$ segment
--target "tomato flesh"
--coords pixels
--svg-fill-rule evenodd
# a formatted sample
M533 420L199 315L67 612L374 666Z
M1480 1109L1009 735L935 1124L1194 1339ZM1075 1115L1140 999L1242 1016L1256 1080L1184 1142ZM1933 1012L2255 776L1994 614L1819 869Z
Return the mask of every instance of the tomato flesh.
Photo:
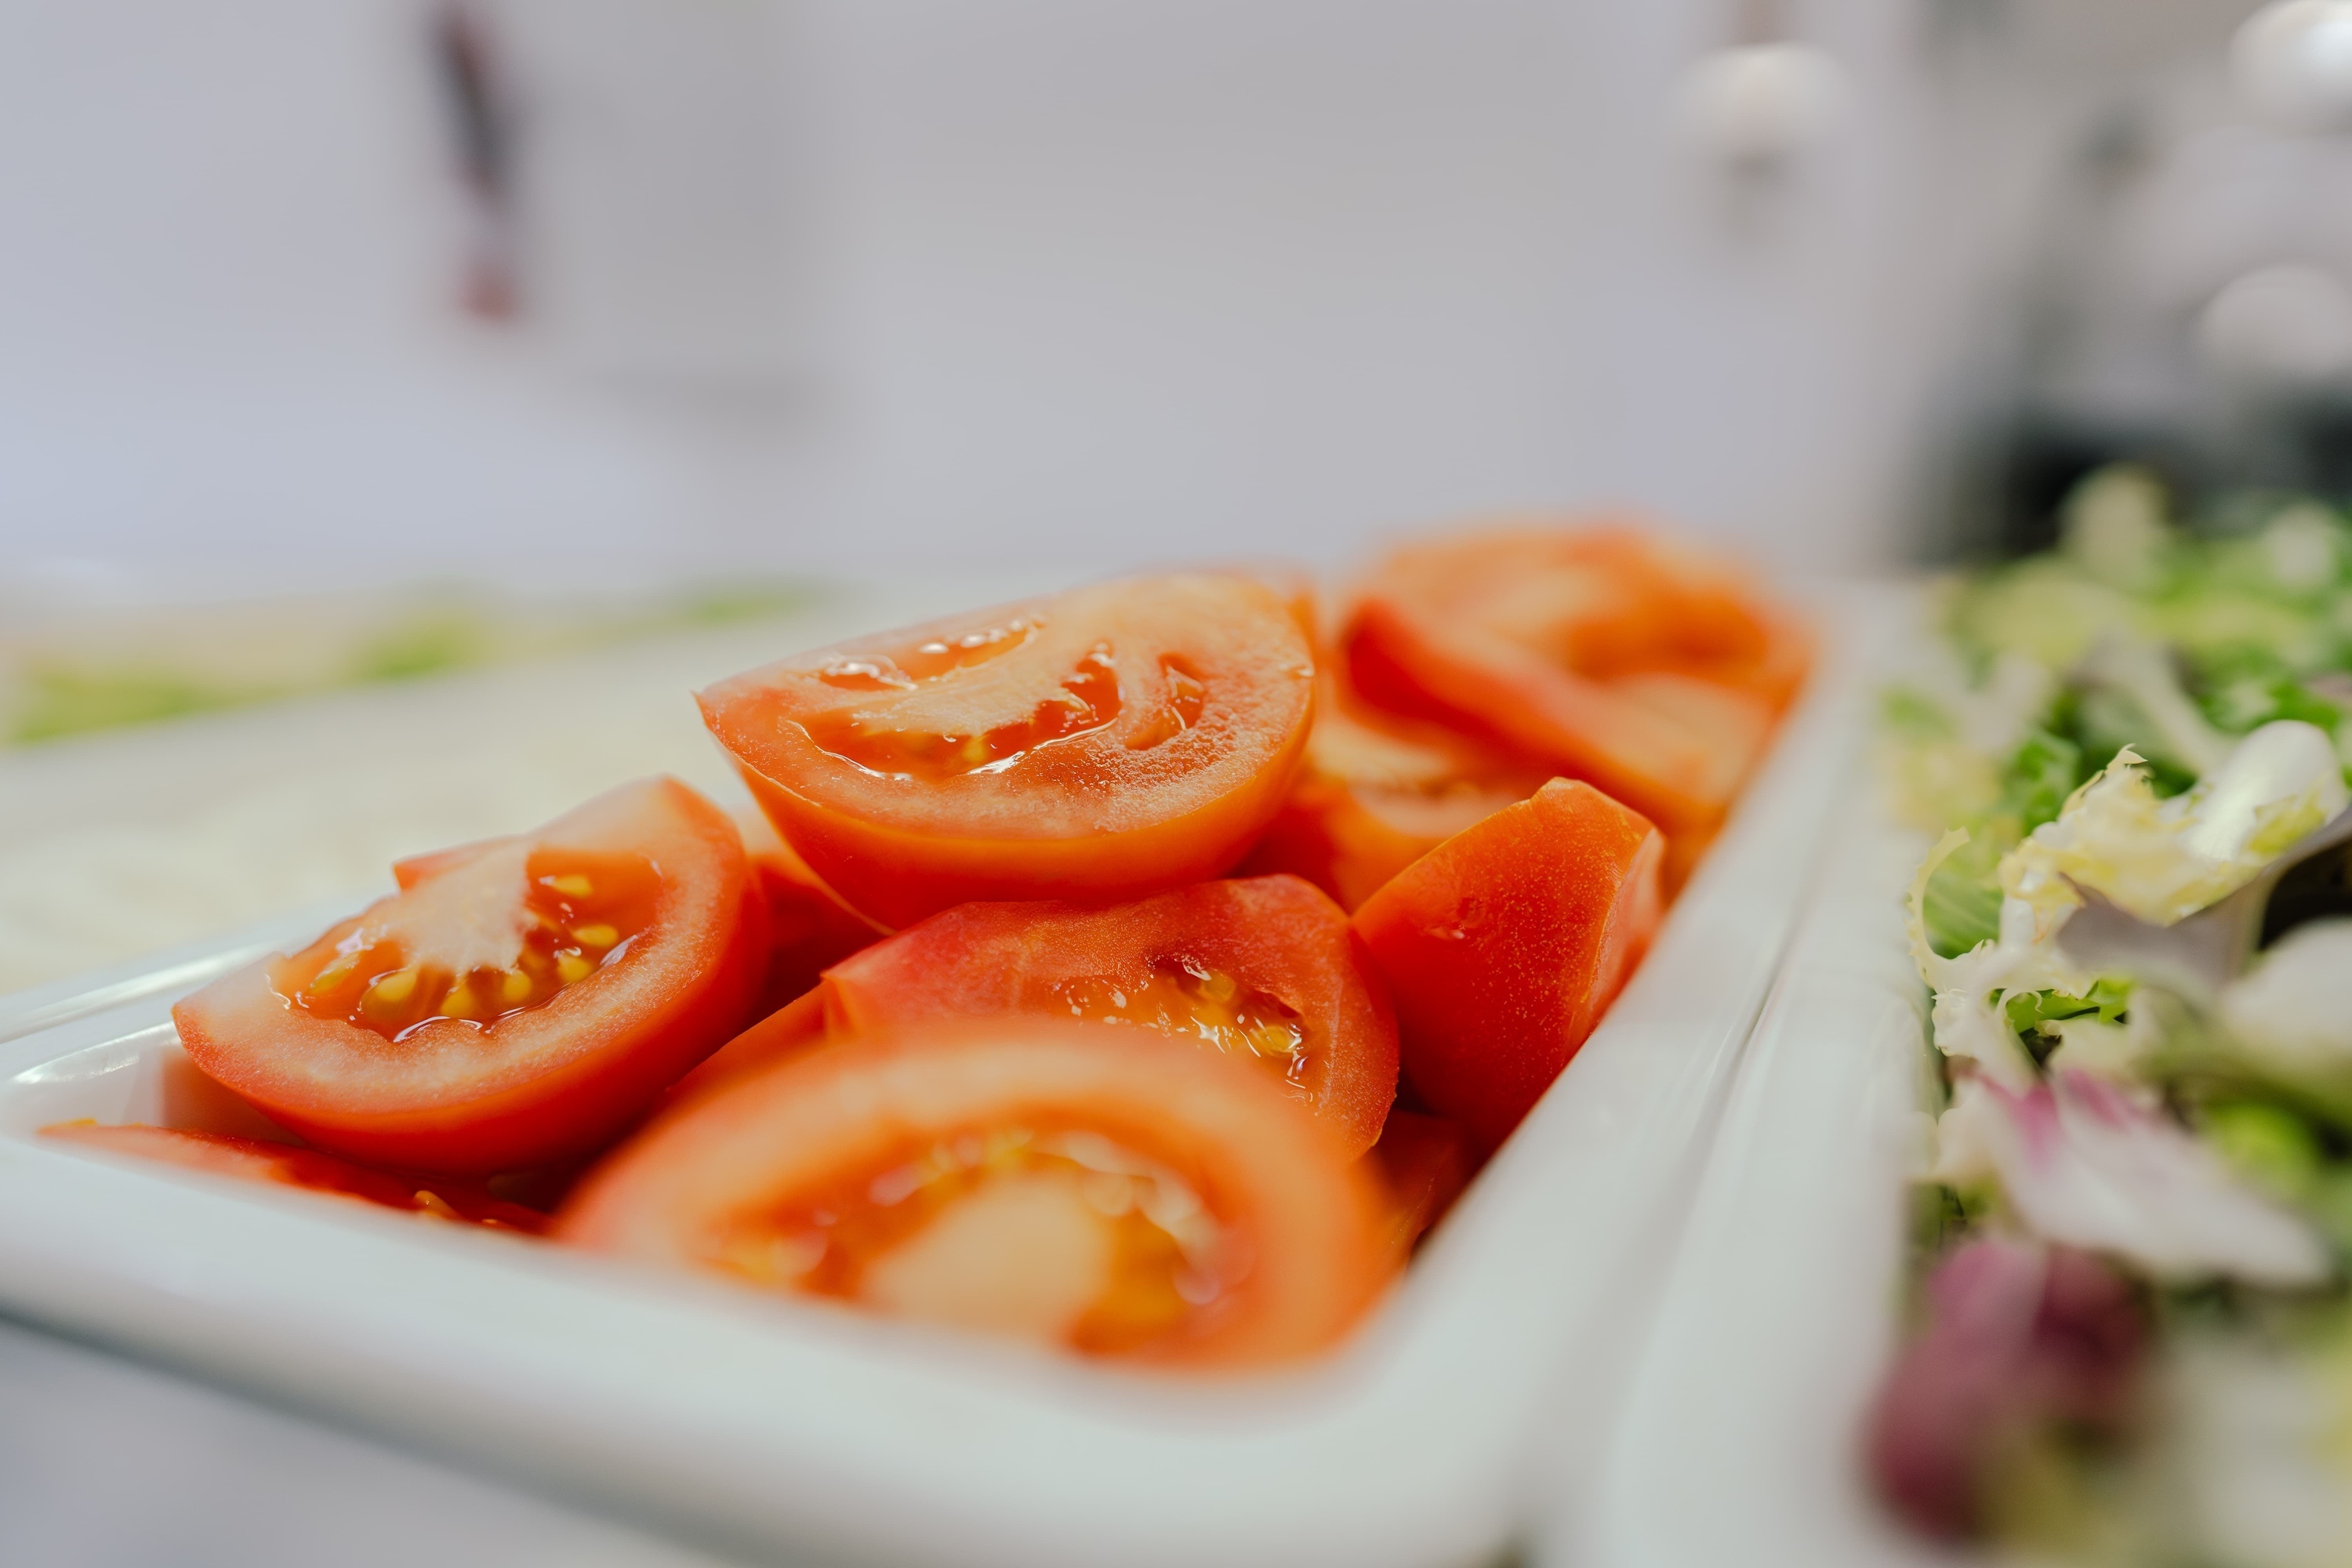
M1527 797L1551 776L1548 769L1440 726L1383 715L1342 692L1327 692L1319 705L1298 783L1242 869L1254 873L1290 872L1315 884L1351 913L1381 885L1429 850L1504 806Z
M437 1219L535 1234L546 1226L546 1215L496 1196L476 1184L429 1177L408 1177L367 1168L310 1150L249 1138L136 1124L105 1125L82 1121L43 1127L42 1135L105 1152L124 1154L219 1175L289 1186Z
M199 1069L315 1145L372 1163L451 1173L494 1173L559 1162L598 1148L686 1070L739 1029L754 1002L767 952L765 908L727 816L680 784L665 778L614 790L534 833L438 858L407 888L291 956L268 959L216 981L173 1008L183 1045Z
M1313 702L1313 650L1280 594L1244 576L1201 574L1128 580L813 651L735 678L700 694L703 714L783 839L855 910L894 928L962 901L1060 896L1129 898L1219 874L1238 859L1280 805L1306 740Z
M825 1037L837 1039L944 1018L1025 1014L1129 1026L1192 1042L1250 1065L1328 1121L1358 1152L1376 1138L1394 1094L1398 1062L1395 1024L1383 986L1340 910L1318 890L1292 877L1212 881L1124 904L1098 906L1045 901L970 904L938 914L831 967L821 981ZM735 1065L802 1047L810 1039L803 1025L772 1021L720 1054Z
M1106 1051L1097 1030L1057 1019L1001 1018L865 1038L766 1066L678 1106L589 1174L558 1219L558 1236L604 1251L712 1272L780 1293L831 1299L893 1316L1008 1335L1089 1355L1196 1365L1251 1365L1311 1352L1340 1334L1377 1291L1391 1268L1378 1190L1328 1131L1262 1077L1161 1038Z
M1527 801L1503 809L1423 858L1368 900L1353 919L1395 997L1405 1077L1428 1107L1462 1123L1478 1143L1490 1149L1507 1136L1578 1051L1646 949L1660 920L1662 839L1644 818L1582 783L1556 779Z
M340 929L278 966L272 984L308 1016L368 1028L395 1042L437 1019L480 1030L543 1004L621 957L650 921L659 893L660 872L643 857L538 848L520 839L484 850L417 884L376 918ZM523 893L519 902L509 895L519 876Z
M1225 1228L1180 1173L1086 1129L998 1123L967 1128L910 1146L774 1208L742 1216L720 1237L708 1262L750 1281L875 1306L899 1315L1064 1341L1081 1352L1115 1355L1141 1352L1169 1334L1189 1313L1240 1285L1242 1270ZM912 1249L921 1233L974 1210L961 1228L1042 1230L1061 1268L976 1299L970 1284L938 1260L957 1244L934 1235Z
M1359 599L1343 638L1350 678L1369 700L1385 708L1463 727L1497 741L1570 776L1586 779L1654 819L1668 835L1710 833L1720 820L1803 673L1810 647L1801 629L1758 601L1737 579L1708 563L1665 550L1621 527L1580 531L1506 530L1404 550L1384 565Z

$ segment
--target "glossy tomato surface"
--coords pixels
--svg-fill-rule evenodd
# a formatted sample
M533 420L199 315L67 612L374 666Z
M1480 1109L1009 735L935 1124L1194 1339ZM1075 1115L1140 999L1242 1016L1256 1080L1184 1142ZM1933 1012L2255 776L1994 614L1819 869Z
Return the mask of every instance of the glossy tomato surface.
M657 779L614 790L536 832L409 864L410 885L292 956L275 956L224 977L175 1005L173 1018L189 1058L206 1074L319 1147L372 1163L448 1173L487 1173L559 1161L593 1151L629 1123L669 1084L740 1028L756 999L767 956L766 904L750 873L735 826L723 812L676 780Z
M476 1183L401 1174L364 1167L315 1151L249 1138L136 1124L105 1125L82 1121L44 1127L42 1135L104 1153L120 1154L237 1179L285 1185L434 1218L534 1234L545 1227L547 1215L496 1196Z
M1049 1018L997 1017L862 1039L778 1062L678 1106L590 1173L557 1220L559 1237L626 1258L716 1272L773 1292L833 1299L892 1316L1004 1335L1087 1354L1192 1366L1252 1366L1311 1353L1336 1340L1376 1294L1392 1268L1378 1187L1327 1128L1263 1075L1154 1035L1105 1050L1099 1029Z
M814 650L727 680L699 695L706 721L734 758L764 812L820 879L866 916L893 928L975 899L1132 898L1223 873L1238 860L1283 801L1308 732L1314 689L1313 653L1289 606L1273 588L1241 575L1200 574L1124 580Z
M1398 1070L1397 1033L1384 987L1344 914L1322 893L1294 877L1276 876L1202 883L1132 902L1100 907L1047 901L967 904L936 915L832 967L820 985L827 1036L839 1038L943 1018L1018 1013L1091 1021L1175 1036L1248 1064L1329 1122L1355 1152L1371 1145L1394 1097Z
M1649 816L1668 835L1712 832L1805 672L1811 644L1801 630L1718 565L1662 547L1622 527L1512 530L1468 535L1397 552L1372 578L1356 602L1342 640L1350 678L1368 700L1394 711L1438 720L1491 736L1567 775L1585 779Z
M1663 843L1648 821L1582 783L1557 780L1440 847L1373 895L1353 918L1391 989L1399 1016L1404 1074L1427 1106L1460 1123L1488 1150L1507 1137L1577 1052L1650 943L1662 912L1658 876Z
M1328 688L1318 706L1304 763L1292 793L1241 869L1246 873L1289 873L1312 882L1349 912L1420 856L1503 806L1528 796L1552 775L1549 768L1440 725L1382 714L1336 686Z
M824 969L888 934L886 929L856 911L820 879L757 811L745 811L735 814L752 875L767 901L770 951L758 1015L764 1016L811 991Z

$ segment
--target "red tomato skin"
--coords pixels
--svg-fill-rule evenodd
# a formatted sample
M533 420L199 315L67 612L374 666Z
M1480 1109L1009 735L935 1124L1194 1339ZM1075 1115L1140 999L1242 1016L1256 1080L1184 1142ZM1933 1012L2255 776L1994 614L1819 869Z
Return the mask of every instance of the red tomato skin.
M1804 673L1811 653L1809 634L1718 568L1675 556L1622 527L1593 530L1502 530L1404 550L1375 575L1356 601L1340 642L1349 679L1369 701L1395 712L1438 721L1529 754L1566 775L1585 779L1651 817L1667 836L1710 837ZM1609 585L1586 606L1546 626L1540 647L1524 626L1486 624L1480 616L1520 575L1549 564L1570 567Z
M1477 1170L1479 1162L1466 1130L1454 1121L1399 1108L1392 1110L1378 1142L1366 1158L1380 1171L1391 1198L1391 1241L1401 1254L1409 1254L1421 1238L1444 1216Z
M1303 777L1240 869L1244 874L1288 874L1308 881L1350 913L1381 887L1435 845L1421 837L1399 830L1365 807L1348 781L1313 773Z
M1056 902L976 902L941 912L828 969L822 985L827 1037L836 1039L944 1018L1019 1013L1066 1017L1071 1008L1060 987L1069 983L1104 979L1132 983L1147 979L1156 963L1190 959L1281 999L1301 1016L1315 1071L1297 1088L1299 1097L1339 1131L1354 1153L1372 1143L1395 1096L1399 1060L1395 1021L1383 982L1345 915L1320 891L1295 877L1208 881L1129 903L1102 906Z
M679 782L665 778L623 787L582 808L662 812L667 876L695 868L710 884L695 897L707 907L708 930L674 931L662 946L660 966L629 981L631 1005L618 1012L591 1006L587 994L608 976L601 974L539 1008L501 1022L482 1037L511 1047L512 1069L485 1080L436 1088L372 1088L355 1067L339 1077L336 1065L393 1059L398 1048L360 1026L304 1014L275 990L270 958L223 977L174 1005L173 1016L184 1047L199 1069L315 1146L367 1164L449 1174L487 1174L560 1163L594 1151L642 1115L665 1089L740 1029L757 999L768 956L767 901L748 869L736 827L727 815ZM648 964L653 955L648 942L627 962Z
M821 984L761 1018L708 1058L673 1086L667 1102L672 1104L699 1095L769 1063L820 1047L827 1043L824 994Z
M860 819L803 798L786 786L745 769L743 778L762 809L817 876L880 925L902 929L942 910L971 902L1058 899L1118 901L1223 876L1244 857L1289 792L1307 733L1302 724L1268 769L1234 791L1179 817L1099 837L1035 841L1003 838L949 838L908 832Z
M373 1170L311 1150L250 1138L136 1124L103 1125L93 1122L68 1122L42 1128L42 1135L91 1149L249 1181L283 1185L409 1213L428 1211L422 1195L428 1192L464 1222L535 1235L546 1226L548 1215L497 1197L473 1184Z
M859 914L822 881L760 813L747 811L735 814L750 866L767 902L771 950L757 1016L764 1017L810 991L826 968L888 934L888 930Z
M1433 851L1370 898L1353 918L1396 1000L1405 1078L1430 1109L1462 1123L1484 1149L1499 1145L1573 1058L1649 945L1662 914L1659 872L1664 843L1649 821L1580 782L1554 780L1528 801L1506 808Z
M920 1137L1040 1118L1094 1130L1181 1172L1220 1219L1248 1233L1257 1262L1238 1300L1199 1338L1130 1359L1136 1364L1213 1372L1265 1366L1320 1352L1346 1333L1393 1276L1396 1258L1384 1236L1382 1194L1371 1174L1342 1148L1332 1130L1265 1080L1161 1036L1144 1037L1119 1050L1102 1050L1098 1028L1059 1018L960 1019L866 1037L769 1063L673 1108L609 1155L572 1190L551 1232L559 1240L641 1262L694 1268L711 1227Z
M1322 692L1303 766L1289 797L1239 870L1242 875L1289 874L1308 880L1350 914L1388 880L1483 814L1530 795L1552 774L1524 757L1476 742L1456 730L1408 721L1371 709L1341 685ZM1444 779L1441 797L1454 805L1473 795L1478 803L1467 810L1432 807L1426 799L1400 807L1376 777L1364 776L1363 760L1349 757L1351 732L1414 758L1413 766L1432 770Z
M1455 657L1446 635L1391 601L1370 596L1359 605L1344 645L1349 678L1368 700L1400 714L1444 723L1500 746L1523 752L1643 810L1673 831L1706 834L1714 831L1770 728L1770 711L1761 700L1734 689L1718 688L1713 733L1629 700L1605 684L1527 662L1507 671Z
M1280 590L1245 575L1209 573L1107 584L1026 605L1013 605L846 642L740 675L698 695L706 723L731 756L761 810L819 879L856 910L887 928L900 929L939 910L969 901L1044 899L1126 900L1223 875L1241 859L1286 797L1306 742L1313 709L1314 648ZM1068 605L1070 627L1100 626L1108 642L1139 616L1151 623L1137 651L1199 643L1216 717L1171 742L1199 764L1168 765L1137 731L1148 721L1147 704L1125 702L1108 730L1034 750L1001 773L925 782L890 778L823 752L803 721L841 695L818 689L825 662L1015 615L1053 622Z

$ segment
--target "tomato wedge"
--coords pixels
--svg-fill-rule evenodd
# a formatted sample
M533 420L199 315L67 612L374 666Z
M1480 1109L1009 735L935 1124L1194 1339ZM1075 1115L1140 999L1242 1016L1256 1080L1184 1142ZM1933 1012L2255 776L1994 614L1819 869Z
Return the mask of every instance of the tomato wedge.
M888 934L887 930L856 912L824 884L761 816L749 811L735 814L750 866L767 902L770 952L758 1014L764 1016L788 1005L815 985L823 970Z
M967 904L934 916L827 969L821 982L822 1022L805 1006L770 1017L712 1058L680 1090L827 1038L840 1039L942 1019L1017 1013L1135 1026L1210 1047L1259 1069L1333 1126L1355 1153L1374 1142L1394 1097L1399 1064L1396 1027L1384 986L1343 913L1318 890L1294 877L1204 882L1145 900L1106 907L1045 901Z
M249 1138L136 1124L107 1125L82 1121L43 1127L41 1134L106 1153L117 1153L234 1178L286 1185L434 1218L534 1234L543 1230L549 1216L520 1205L500 1199L476 1184L429 1177L409 1177L366 1168L310 1150Z
M1764 606L1729 573L1696 558L1672 552L1622 527L1577 531L1523 529L1472 535L1398 552L1359 596L1342 641L1355 686L1379 706L1486 733L1568 775L1586 779L1654 819L1668 835L1706 835L1719 821L1805 671L1811 647L1801 628Z
M1344 692L1327 689L1318 705L1298 783L1242 869L1255 873L1287 872L1310 881L1349 911L1422 855L1503 806L1528 797L1552 775L1549 770L1442 726L1381 714Z
M766 905L751 877L735 827L724 813L676 780L656 779L614 790L535 832L409 866L412 884L291 956L274 956L224 977L176 1005L173 1016L190 1058L207 1075L318 1146L372 1163L449 1173L491 1173L575 1157L603 1145L689 1068L740 1028L755 999L766 957Z
M968 900L1042 898L1129 899L1221 874L1238 860L1283 801L1307 733L1313 702L1313 652L1282 596L1265 584L1236 575L1199 574L1125 580L817 649L731 679L699 694L706 722L734 758L762 810L818 877L866 916L895 928Z
M1331 1133L1265 1076L1148 1033L1118 1050L1104 1049L1099 1029L1061 1020L1003 1016L864 1039L772 1064L658 1120L586 1177L556 1221L558 1237L626 1258L719 1272L772 1291L834 1299L889 1315L1014 1337L1087 1354L1183 1365L1249 1366L1305 1355L1336 1340L1374 1296L1392 1268L1377 1186Z
M1353 918L1391 989L1399 1015L1404 1076L1428 1107L1460 1122L1486 1149L1502 1142L1572 1058L1648 946L1660 919L1659 866L1664 843L1647 820L1580 782L1554 780L1528 801L1507 807L1434 850L1373 895Z
M1477 1162L1466 1131L1456 1122L1401 1109L1393 1110L1370 1157L1382 1175L1391 1201L1389 1215L1391 1242L1401 1256L1408 1253L1450 1208L1476 1170Z

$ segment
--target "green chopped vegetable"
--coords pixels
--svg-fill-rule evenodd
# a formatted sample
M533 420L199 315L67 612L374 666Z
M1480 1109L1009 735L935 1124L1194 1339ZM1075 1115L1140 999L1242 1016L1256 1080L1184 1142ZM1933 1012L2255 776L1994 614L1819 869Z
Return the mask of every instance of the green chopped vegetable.
M2273 1194L2287 1201L2297 1201L2312 1190L2320 1173L2321 1153L2318 1141L2309 1123L2283 1106L2259 1100L2216 1102L2204 1108L2200 1129L2206 1139L2235 1169Z
M2017 815L2023 833L2055 819L2066 798L2091 775L2084 764L2084 748L2069 738L2038 728L2030 731L2004 765L2002 778L2004 805Z

